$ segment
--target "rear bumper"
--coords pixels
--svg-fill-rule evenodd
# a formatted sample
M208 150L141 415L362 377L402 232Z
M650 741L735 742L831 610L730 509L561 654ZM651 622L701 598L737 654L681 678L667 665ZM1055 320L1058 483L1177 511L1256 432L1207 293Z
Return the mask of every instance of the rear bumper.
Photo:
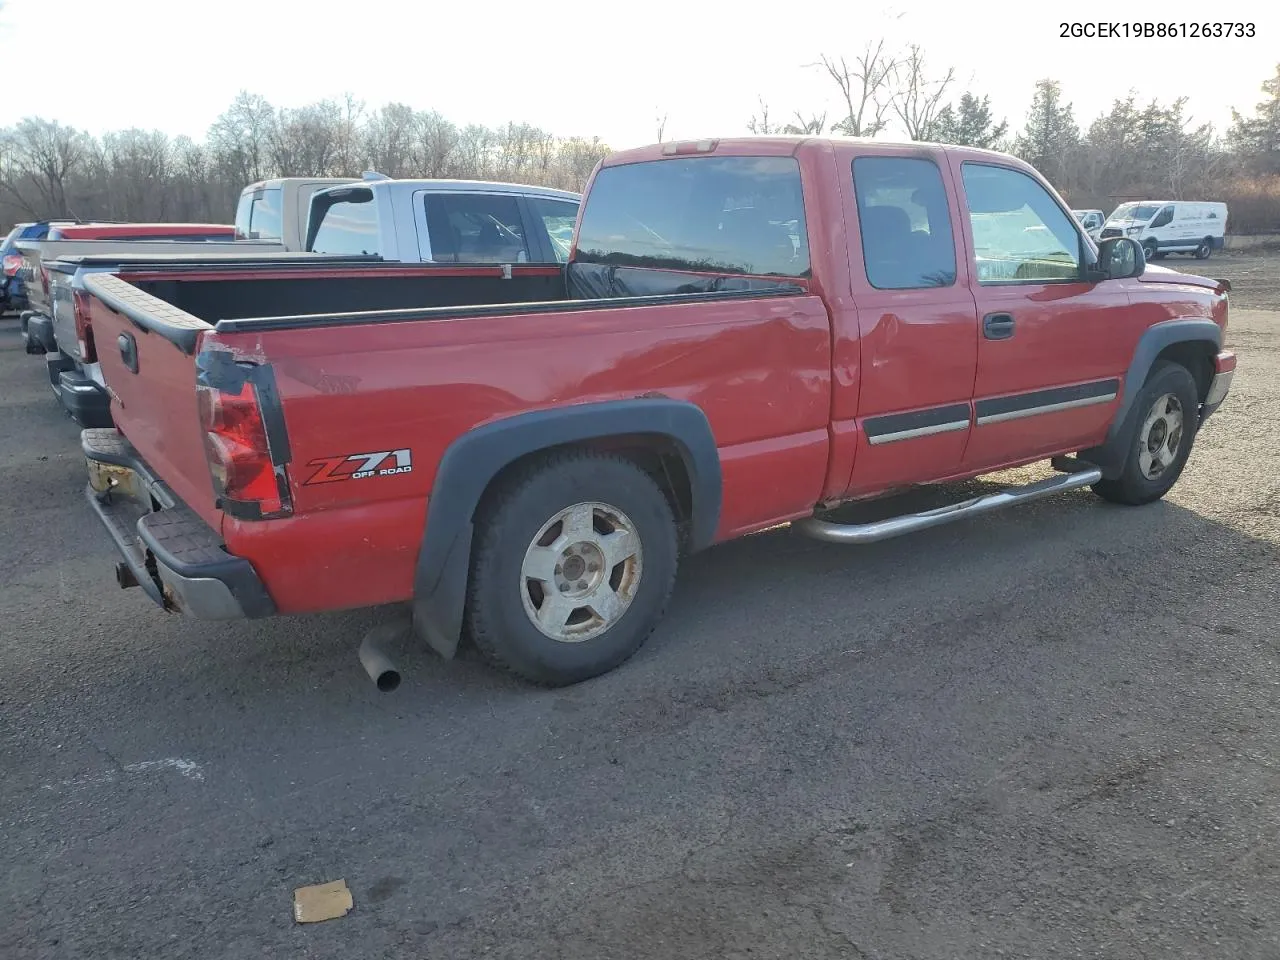
M84 428L106 428L112 426L113 420L110 409L110 398L105 389L76 370L59 372L54 386L63 407L75 422Z
M26 323L26 335L27 352L33 354L58 352L53 326L52 319L42 314L33 313L28 316Z
M153 601L165 609L197 619L218 620L268 617L277 609L249 561L228 553L218 534L153 475L124 436L112 429L87 429L82 432L82 448L90 475L86 491L88 502L113 539L122 558L116 576L122 587L139 586Z
M1215 358L1215 371L1205 398L1202 404L1200 418L1202 422L1218 409L1230 391L1236 367L1237 359L1233 351L1221 351Z

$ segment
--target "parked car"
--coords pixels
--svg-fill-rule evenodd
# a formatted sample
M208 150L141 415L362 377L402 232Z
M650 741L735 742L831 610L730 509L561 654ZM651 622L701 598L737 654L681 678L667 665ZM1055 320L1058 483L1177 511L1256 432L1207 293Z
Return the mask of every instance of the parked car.
M454 180L398 180L371 175L359 183L318 190L312 199L305 250L332 255L377 255L386 260L408 262L491 263L565 262L581 198L576 193L528 185Z
M1193 254L1197 259L1208 259L1214 250L1221 250L1225 244L1225 232L1228 213L1226 204L1218 202L1172 201L1144 201L1122 204L1109 217L1100 234L1102 238L1125 236L1141 242L1147 259L1161 259L1169 253Z
M280 242L285 251L300 251L304 249L310 201L316 191L338 184L354 182L354 178L275 178L251 184L244 188L238 202L235 215L236 238Z
M1083 210L1072 210L1072 213L1085 231L1095 241L1100 239L1100 234L1105 218L1103 212L1097 209L1087 209Z
M55 222L47 221L17 223L0 244L0 315L27 310L27 300L24 283L21 273L23 262L22 256L16 246L17 240L43 239ZM21 329L25 335L25 318Z
M986 151L928 145L793 137L672 142L613 154L598 165L587 188L568 264L551 272L535 265L348 267L293 276L266 265L212 272L140 265L84 281L116 430L83 432L90 503L120 549L117 579L170 610L201 618L235 618L402 603L418 636L448 658L465 632L493 662L537 683L568 684L615 668L633 654L662 617L682 555L782 523L834 544L864 544L1084 486L1116 504L1146 504L1163 496L1180 476L1198 428L1226 397L1237 361L1223 346L1229 283L1147 266L1139 242L1122 236L1091 245L1055 190L1024 161ZM822 515L832 505L977 475L1047 459L1062 475L933 510L865 522L835 522Z

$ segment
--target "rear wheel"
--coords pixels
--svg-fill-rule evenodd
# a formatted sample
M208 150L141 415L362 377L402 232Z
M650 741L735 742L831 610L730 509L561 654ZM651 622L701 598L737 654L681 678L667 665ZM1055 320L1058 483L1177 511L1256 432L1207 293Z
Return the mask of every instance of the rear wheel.
M1163 497L1179 478L1188 456L1199 424L1199 395L1195 380L1186 368L1178 364L1164 363L1153 372L1135 401L1135 408L1141 412L1130 440L1121 475L1114 479L1104 479L1091 486L1095 493L1109 501L1127 505L1147 504Z
M665 494L648 475L625 458L588 451L555 453L516 472L488 498L479 520L466 612L469 634L480 651L493 663L530 681L553 686L575 683L614 669L634 654L656 626L671 594L677 563L677 527Z
M1194 252L1196 259L1204 260L1210 258L1212 251L1212 242L1210 238L1204 238Z

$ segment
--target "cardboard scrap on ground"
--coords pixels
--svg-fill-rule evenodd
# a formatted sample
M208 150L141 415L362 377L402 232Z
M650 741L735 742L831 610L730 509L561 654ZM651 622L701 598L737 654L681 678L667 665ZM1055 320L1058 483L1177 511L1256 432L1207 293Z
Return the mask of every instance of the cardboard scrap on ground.
M319 922L343 916L353 908L353 897L343 878L327 883L297 888L294 892L294 915L297 923Z

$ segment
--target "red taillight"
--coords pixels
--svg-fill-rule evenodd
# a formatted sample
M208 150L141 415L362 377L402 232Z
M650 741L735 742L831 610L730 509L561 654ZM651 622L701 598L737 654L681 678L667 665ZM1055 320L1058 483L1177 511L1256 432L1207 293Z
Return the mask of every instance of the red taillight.
M42 263L40 266L40 271L41 283L43 291L47 296L50 292L50 286L48 270Z
M246 378L235 393L201 384L197 385L197 398L206 454L221 508L232 516L254 519L264 519L289 515L292 511L288 488L286 468L273 460L262 408L255 385Z
M22 267L23 259L21 255L10 254L3 257L2 267L4 275L10 277L14 277Z
M82 363L97 363L96 348L90 323L90 299L87 293L77 290L73 295L74 318L77 337Z

